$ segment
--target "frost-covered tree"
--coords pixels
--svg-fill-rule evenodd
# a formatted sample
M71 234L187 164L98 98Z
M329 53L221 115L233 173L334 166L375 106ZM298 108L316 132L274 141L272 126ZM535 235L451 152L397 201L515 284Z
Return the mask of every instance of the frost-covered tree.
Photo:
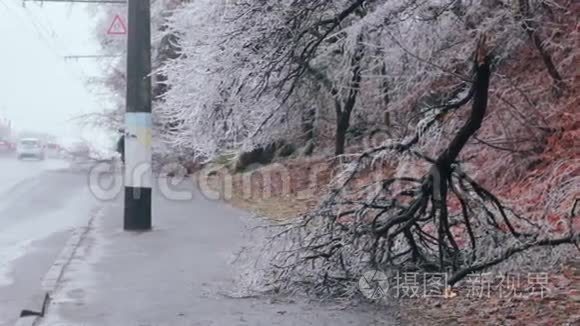
M289 114L274 114L278 108L288 109L291 105L283 107L280 99L271 92L265 92L257 96L257 79L254 79L256 59L244 45L245 40L233 34L237 32L237 25L228 23L228 17L235 12L224 3L204 0L193 2L176 11L171 18L167 32L179 36L179 46L182 50L179 58L169 61L158 71L167 77L168 90L163 97L163 103L160 109L168 123L173 126L168 138L176 146L189 147L207 156L211 156L227 150L236 149L247 149L266 144L280 138L289 138L293 127L300 120ZM270 126L277 126L264 133L260 130Z
M102 52L108 56L98 60L102 70L102 76L98 78L93 78L90 82L95 88L106 93L106 99L103 111L85 115L78 118L82 123L110 130L116 134L124 128L125 99L126 93L126 55L127 35L107 33L117 15L127 25L126 16L127 6L120 4L100 4L89 7L89 12L95 16L96 21L94 34L101 46ZM175 41L175 35L166 33L166 23L175 8L179 7L183 1L179 0L154 0L151 7L152 39L152 61L154 69L162 65L165 61L176 57ZM155 139L154 146L154 158L167 157L171 159L186 157L191 158L191 150L172 148L160 140L168 126L160 121L156 102L165 91L164 75L153 73L153 87L154 97L153 114Z
M331 288L342 290L367 268L436 271L452 270L451 285L469 273L491 267L531 248L553 246L578 242L578 233L574 231L574 212L570 210L578 193L577 164L555 156L543 160L553 171L542 186L541 195L529 193L524 202L508 188L511 198L500 198L492 189L506 195L506 188L524 179L531 169L533 154L548 151L546 140L554 136L553 125L563 126L563 121L547 121L556 112L539 111L539 104L552 108L551 83L541 83L542 76L550 76L559 90L574 74L557 77L579 56L577 46L571 45L575 33L574 12L564 5L539 1L533 3L535 15L522 18L522 2L490 1L354 1L259 2L254 6L248 4L238 18L248 21L237 37L251 40L244 49L250 48L251 79L261 95L273 92L284 101L291 100L301 86L310 83L321 85L322 92L310 94L324 99L336 107L337 136L343 112L361 112L371 117L388 111L390 138L385 143L356 155L322 206L282 232L284 246L272 260L278 268L273 281L293 285L306 282L323 293ZM554 28L551 40L540 47L528 27L532 18L539 27L547 18L541 9L543 5L562 11L561 27ZM378 180L368 180L361 186L352 183L380 163L388 164L390 173L378 168ZM523 74L522 59L534 63L539 54L540 70ZM555 230L548 216L559 216L561 229ZM546 55L550 51L557 52L561 67ZM542 47L553 42L562 49ZM337 141L336 154L342 153Z
M579 239L568 224L564 234L554 234L545 221L550 215L572 221L569 211L579 186L574 154L550 154L550 144L562 139L565 131L574 129L575 123L563 123L575 114L565 111L575 103L563 93L576 80L573 72L579 56L574 2L563 0L284 0L195 0L164 8L165 14L156 14L155 48L172 48L156 66L155 74L162 76L155 110L163 139L174 152L194 152L209 159L229 151L249 150L279 141L305 141L332 125L334 155L345 154L346 168L322 206L282 233L290 239L289 248L273 259L281 266L278 280L293 281L296 274L306 275L321 289L355 278L365 268L441 271L451 269L454 273L451 284L472 271L488 268L532 247L572 243ZM385 129L388 139L362 151L348 147L349 137L359 129L366 131L376 128ZM361 188L351 182L370 170L378 173L378 180L366 180ZM512 186L519 185L517 195Z
M422 104L420 100L429 100L432 104L447 94L461 92L467 79L462 73L475 35L481 31L491 32L494 43L500 51L497 55L499 61L521 43L524 37L514 36L514 31L522 32L512 9L498 1L471 1L467 3L454 0L360 1L208 1L198 0L177 9L169 24L168 33L180 35L181 57L169 62L161 68L173 90L165 95L163 109L168 119L182 122L170 138L174 142L193 147L207 154L226 149L249 148L266 144L280 138L298 138L300 120L313 116L334 121L335 154L343 154L355 111L368 118L362 124L380 121L389 124L383 127L405 130L409 118L418 114L409 108Z

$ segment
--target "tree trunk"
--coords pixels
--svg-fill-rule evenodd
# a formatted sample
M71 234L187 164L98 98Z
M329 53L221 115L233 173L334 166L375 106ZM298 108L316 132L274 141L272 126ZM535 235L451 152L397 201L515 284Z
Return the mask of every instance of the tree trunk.
M471 113L467 121L455 136L445 151L440 155L436 161L436 165L439 171L447 173L451 171L450 167L456 160L463 148L469 140L480 128L486 113L488 100L488 96L490 77L490 61L489 57L484 57L482 62L477 63L476 78L474 82L474 93ZM441 175L440 180L446 180L447 175Z
M384 117L384 121L383 121L386 127L389 127L391 123L390 122L390 115L388 109L390 103L389 88L389 82L386 76L387 74L386 64L383 62L381 69L381 73L384 79L382 82L381 88L382 88Z
M522 27L539 53L549 74L554 81L557 91L559 91L565 87L563 80L554 64L550 55L545 48L541 39L538 33L538 26L533 20L530 11L528 0L520 0L518 1L522 24Z
M315 110L314 106L303 111L302 116L302 123L303 141L306 143L314 139L314 127L316 116L316 108Z
M350 125L350 119L353 108L354 109L360 89L361 73L361 62L363 55L363 46L359 44L358 48L351 61L352 77L349 85L350 90L347 98L343 106L339 99L335 99L336 121L337 126L336 131L335 156L341 155L345 153L346 134ZM359 36L359 41L362 41L361 36Z
M350 112L343 112L337 119L336 131L335 140L335 155L341 155L345 153L346 136L350 123Z
M177 35L173 34L167 34L161 39L158 51L158 55L155 59L157 65L163 65L167 60L177 59L179 56L180 49L178 45L179 39ZM167 82L167 76L163 74L159 73L155 75L155 84L153 88L153 95L155 99L160 99L169 89Z

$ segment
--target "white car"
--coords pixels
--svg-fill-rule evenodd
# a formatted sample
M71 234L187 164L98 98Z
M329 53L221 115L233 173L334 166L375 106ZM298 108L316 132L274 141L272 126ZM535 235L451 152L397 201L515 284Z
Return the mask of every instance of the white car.
M33 138L24 138L19 141L17 145L17 151L16 149L18 159L29 158L35 158L41 160L45 160L45 154L44 147L42 143L39 139Z

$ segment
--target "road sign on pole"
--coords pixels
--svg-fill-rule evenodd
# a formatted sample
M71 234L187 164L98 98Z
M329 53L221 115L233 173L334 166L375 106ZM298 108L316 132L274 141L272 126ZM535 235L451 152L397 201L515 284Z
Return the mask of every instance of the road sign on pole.
M122 16L116 15L113 20L107 32L108 35L126 35L127 33L127 28L121 17Z
M150 0L129 0L128 17L127 72L126 114L125 121L126 125L124 138L125 144L124 148L125 154L125 194L124 229L130 231L140 231L152 229L151 204L152 191L151 150L151 108L152 104L151 69L151 38L150 15Z

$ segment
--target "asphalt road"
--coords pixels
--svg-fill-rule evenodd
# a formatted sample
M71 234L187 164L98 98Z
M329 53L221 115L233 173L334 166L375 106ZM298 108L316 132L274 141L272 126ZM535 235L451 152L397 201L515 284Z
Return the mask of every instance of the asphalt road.
M191 194L191 198L179 200L156 185L153 189L153 230L149 232L123 232L123 197L102 206L91 221L91 225L67 264L61 282L52 296L47 315L39 325L48 326L78 325L89 326L104 326L139 325L146 326L176 325L202 326L241 325L256 326L286 325L315 326L398 325L391 307L378 306L322 303L299 297L279 295L263 295L255 291L254 283L262 278L260 267L270 265L260 246L265 240L266 230L253 228L259 224L250 214L204 196L189 177L181 183L159 178L166 185L173 184L172 190Z
M61 161L21 161L0 157L0 326L12 326L22 309L38 309L42 290L42 280L65 245L74 229L86 225L96 206L103 207L103 213L79 249L71 258L48 311L46 325L186 325L396 325L390 313L379 307L360 307L344 310L281 298L244 296L245 284L259 276L246 271L246 265L232 265L241 249L253 243L255 239L248 239L252 223L246 213L202 196L193 184L188 182L173 190L187 191L194 196L189 200L178 200L159 190L154 198L154 232L139 234L122 232L122 205L120 195L107 205L99 204L90 190L86 167L78 164L72 167ZM251 276L249 281L244 277L248 272ZM254 259L247 262L253 267Z
M32 160L20 161L12 157L0 157L0 326L12 325L21 310L29 308L41 289L41 281L67 240L72 229L86 223L93 201L86 185L87 179L86 174L70 171L68 162L56 160L36 161Z

